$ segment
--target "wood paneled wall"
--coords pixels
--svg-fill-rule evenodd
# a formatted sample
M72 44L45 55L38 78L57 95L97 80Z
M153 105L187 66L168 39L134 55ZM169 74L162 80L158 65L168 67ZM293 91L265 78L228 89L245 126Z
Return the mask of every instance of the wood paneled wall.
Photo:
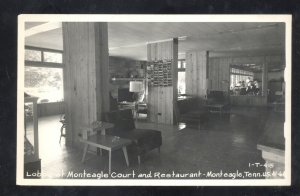
M78 145L78 134L81 127L89 126L91 122L101 119L101 113L107 111L109 106L108 81L108 51L107 28L107 23L79 23L72 22L68 23L63 23L63 30L64 62L65 66L64 73L64 82L66 110L66 118L68 122L66 133L67 134L66 141L68 145Z
M266 101L266 96L247 96L243 95L245 96L230 96L230 104L234 105L249 106L264 106L268 103Z
M192 51L186 53L186 92L187 94L203 98L206 98L207 92L207 85L208 73L207 75L208 69L208 52L206 51Z
M214 90L223 91L227 93L230 84L230 65L232 61L232 59L230 58L210 58L209 61L209 73L208 86L208 90Z
M167 60L172 60L172 86L168 86L164 87L160 86L156 87L152 86L149 86L147 99L148 101L148 108L149 120L152 122L168 124L172 124L176 122L177 99L177 82L178 74L177 70L178 56L178 39L174 38L173 40L169 41L155 43L151 43L147 45L147 57L148 61Z

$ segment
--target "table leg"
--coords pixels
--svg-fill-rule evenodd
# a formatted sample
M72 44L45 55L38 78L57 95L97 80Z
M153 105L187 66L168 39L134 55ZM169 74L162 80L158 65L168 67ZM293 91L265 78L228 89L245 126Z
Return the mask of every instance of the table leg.
M97 156L101 155L100 156L102 157L103 153L102 154L102 149L101 148L97 148Z
M111 174L111 150L109 150L109 174Z
M84 162L87 151L88 150L89 144L85 144L83 155L81 162Z
M123 146L122 148L126 162L127 166L129 166L129 161L128 157L127 150L126 146Z

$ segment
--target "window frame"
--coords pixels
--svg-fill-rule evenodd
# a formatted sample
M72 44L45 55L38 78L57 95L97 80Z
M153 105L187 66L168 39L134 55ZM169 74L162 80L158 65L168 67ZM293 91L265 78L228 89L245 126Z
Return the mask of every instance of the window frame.
M41 61L32 61L24 59L24 66L27 67L34 67L51 68L58 68L62 69L63 82L64 80L64 64L63 51L61 50L51 49L47 48L43 48L32 46L25 46L25 49L37 51L41 52ZM45 62L44 59L44 52L60 53L62 56L62 63L49 62ZM53 103L57 103L55 102L47 102L45 103L37 103L40 104L44 104ZM62 101L58 101L56 102L60 102ZM64 84L63 87L64 89ZM64 95L63 98L64 100ZM64 101L63 99L62 102ZM25 69L24 70L25 72Z
M186 59L178 59L178 62L180 62L180 67L177 67L177 71L178 73L181 72L186 72L186 67L183 66L183 62L186 62ZM178 93L177 91L178 95L181 95L179 93L179 89L177 86L178 90L177 88ZM186 88L186 80L185 82L185 90ZM187 92L183 93L186 94L186 93ZM177 79L178 80L178 76ZM178 83L178 81L176 82Z
M185 59L178 59L178 62L180 62L180 67L176 69L178 69L178 72L185 72L186 70L185 66L184 68L183 66L183 62L185 62ZM178 66L178 65L177 64L177 66Z
M31 46L25 46L25 50L32 50L41 52L41 61L32 61L24 59L25 61L25 66L41 67L56 68L63 68L64 66L64 64L63 51L54 49L43 48ZM62 63L49 62L45 62L44 59L44 52L47 52L58 53L62 55Z

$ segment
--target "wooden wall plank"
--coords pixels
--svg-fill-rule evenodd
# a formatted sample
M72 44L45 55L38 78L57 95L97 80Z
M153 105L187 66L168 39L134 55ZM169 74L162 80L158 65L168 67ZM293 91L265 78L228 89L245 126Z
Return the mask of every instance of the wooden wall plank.
M108 28L107 23L95 23L95 31L97 36L95 37L96 41L95 50L97 51L95 59L96 66L96 75L100 76L102 77L96 77L96 80L100 80L100 81L96 86L97 90L96 91L96 98L101 96L101 101L96 100L98 104L102 103L101 108L100 110L98 107L97 111L102 113L97 114L97 119L99 120L103 120L103 113L107 112L110 110L109 105L110 107L109 88L109 63L108 42ZM98 68L100 68L100 70L97 69Z
M222 58L210 58L209 61L209 68L210 70L209 75L209 79L212 85L210 86L209 90L218 90L226 92L228 91L228 88L229 84L223 81L229 81L230 79L229 70L231 59L231 58L224 57Z
M199 97L204 98L206 97L207 87L206 81L207 79L207 56L209 54L205 51L190 51L186 53L186 76L187 80L186 84L187 94Z
M192 72L191 57L190 58L191 53L186 53L186 94L192 94L191 90L192 86L192 84L191 77L188 76L191 76Z
M172 68L173 78L172 83L173 87L170 87L170 93L169 100L172 100L172 105L171 103L169 107L173 107L173 111L168 110L169 112L169 116L173 118L170 119L170 124L172 123L174 124L178 122L179 121L178 112L177 98L178 96L178 39L174 39L173 44L172 50L173 64Z

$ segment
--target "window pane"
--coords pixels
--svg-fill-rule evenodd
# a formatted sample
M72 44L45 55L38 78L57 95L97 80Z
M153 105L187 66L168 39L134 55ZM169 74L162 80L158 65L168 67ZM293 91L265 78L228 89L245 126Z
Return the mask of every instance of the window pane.
M33 96L39 97L38 102L38 103L49 102L53 102L62 101L63 99L63 72L62 68L55 68L35 67L25 66L25 92Z
M62 54L60 53L48 52L44 52L44 62L60 63L62 63Z
M40 51L25 49L25 60L32 61L41 61L41 51Z
M186 68L186 62L185 61L181 62L183 63L182 66L182 68Z
M181 61L178 61L178 68L181 68Z
M185 76L185 72L178 72L178 94L184 94L186 93L186 89Z

